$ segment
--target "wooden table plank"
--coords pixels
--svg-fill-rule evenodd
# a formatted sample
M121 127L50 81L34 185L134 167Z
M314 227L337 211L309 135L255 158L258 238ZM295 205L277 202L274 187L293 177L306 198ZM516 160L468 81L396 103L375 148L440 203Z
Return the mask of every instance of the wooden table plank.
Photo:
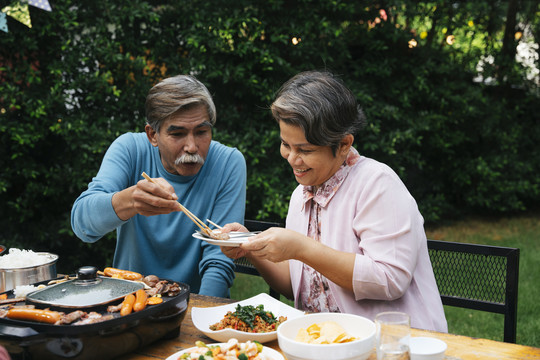
M526 346L478 338L434 332L416 329L412 329L412 336L425 336L438 338L446 342L448 346L446 353L446 360L487 360L491 359L504 360L525 360L540 359L540 348ZM193 324L191 317L191 307L212 307L234 302L235 300L191 294L189 306L181 326L180 335L168 340L160 340L137 351L119 358L121 360L163 360L175 353L187 348L193 347L197 339L206 343L216 342L199 331ZM264 345L280 351L277 340L264 344ZM376 360L376 355L372 354L368 360Z

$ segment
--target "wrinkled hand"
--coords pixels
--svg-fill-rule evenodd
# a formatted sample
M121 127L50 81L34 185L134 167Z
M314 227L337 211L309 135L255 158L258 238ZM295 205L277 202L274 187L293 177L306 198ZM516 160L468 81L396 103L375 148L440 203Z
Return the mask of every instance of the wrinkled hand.
M180 205L177 201L178 198L174 191L174 189L164 178L153 178L154 183L144 180L140 180L135 187L132 195L133 201L133 205L137 213L145 216L149 216L161 214L168 214L177 211L181 211Z
M225 246L220 246L221 251L229 258L233 259L237 259L247 255L247 252L243 250L239 247Z
M248 253L239 247L221 246L221 251L228 257L232 259L236 259L244 256ZM228 233L233 231L246 232L250 231L245 227L239 223L235 222L236 223L230 223L223 226L221 230L222 233Z
M261 259L265 259L275 263L291 259L297 259L299 254L303 248L309 246L313 239L294 231L282 228L271 228L250 238L249 241L240 245L240 249L244 252L249 253L249 256Z
M233 231L244 232L248 232L249 230L244 226L239 223L235 222L236 223L230 223L223 226L221 230L222 233L228 233Z

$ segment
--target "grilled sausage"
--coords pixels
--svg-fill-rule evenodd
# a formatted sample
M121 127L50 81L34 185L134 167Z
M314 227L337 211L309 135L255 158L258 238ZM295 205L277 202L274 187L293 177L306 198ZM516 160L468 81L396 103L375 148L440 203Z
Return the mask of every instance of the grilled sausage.
M146 306L147 299L148 297L144 289L140 289L136 291L135 296L136 297L135 302L133 306L133 311L136 312L143 310Z
M120 311L121 316L124 316L129 314L132 312L134 303L135 303L135 296L132 294L130 294L126 296L122 304L122 307Z
M126 270L123 270L110 267L108 267L104 269L104 274L109 277L119 277L126 280L139 280L143 279L143 276L139 273Z
M62 313L56 311L37 309L33 309L13 307L8 311L6 316L11 319L18 320L22 320L40 322L46 323L53 324L61 320Z

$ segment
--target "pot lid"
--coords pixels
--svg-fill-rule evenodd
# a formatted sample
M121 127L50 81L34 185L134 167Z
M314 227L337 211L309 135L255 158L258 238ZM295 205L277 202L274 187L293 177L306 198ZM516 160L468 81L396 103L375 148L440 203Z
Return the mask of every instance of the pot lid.
M144 283L113 278L97 276L97 268L88 266L79 269L77 275L77 279L67 281L38 290L28 294L26 298L27 303L31 303L54 307L75 308L80 309L105 305L111 302L122 299L127 295L135 292L140 289L144 288Z

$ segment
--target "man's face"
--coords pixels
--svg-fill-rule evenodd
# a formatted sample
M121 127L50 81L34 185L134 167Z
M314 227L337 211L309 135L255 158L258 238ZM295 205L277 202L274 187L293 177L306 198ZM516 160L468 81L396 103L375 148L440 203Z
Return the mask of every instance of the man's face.
M148 125L145 128L148 138L152 145L159 148L162 163L164 167L169 173L184 176L196 175L201 168L207 156L212 138L212 128L205 105L200 105L194 107L179 111L173 114L161 124L159 133L155 132L153 128Z

